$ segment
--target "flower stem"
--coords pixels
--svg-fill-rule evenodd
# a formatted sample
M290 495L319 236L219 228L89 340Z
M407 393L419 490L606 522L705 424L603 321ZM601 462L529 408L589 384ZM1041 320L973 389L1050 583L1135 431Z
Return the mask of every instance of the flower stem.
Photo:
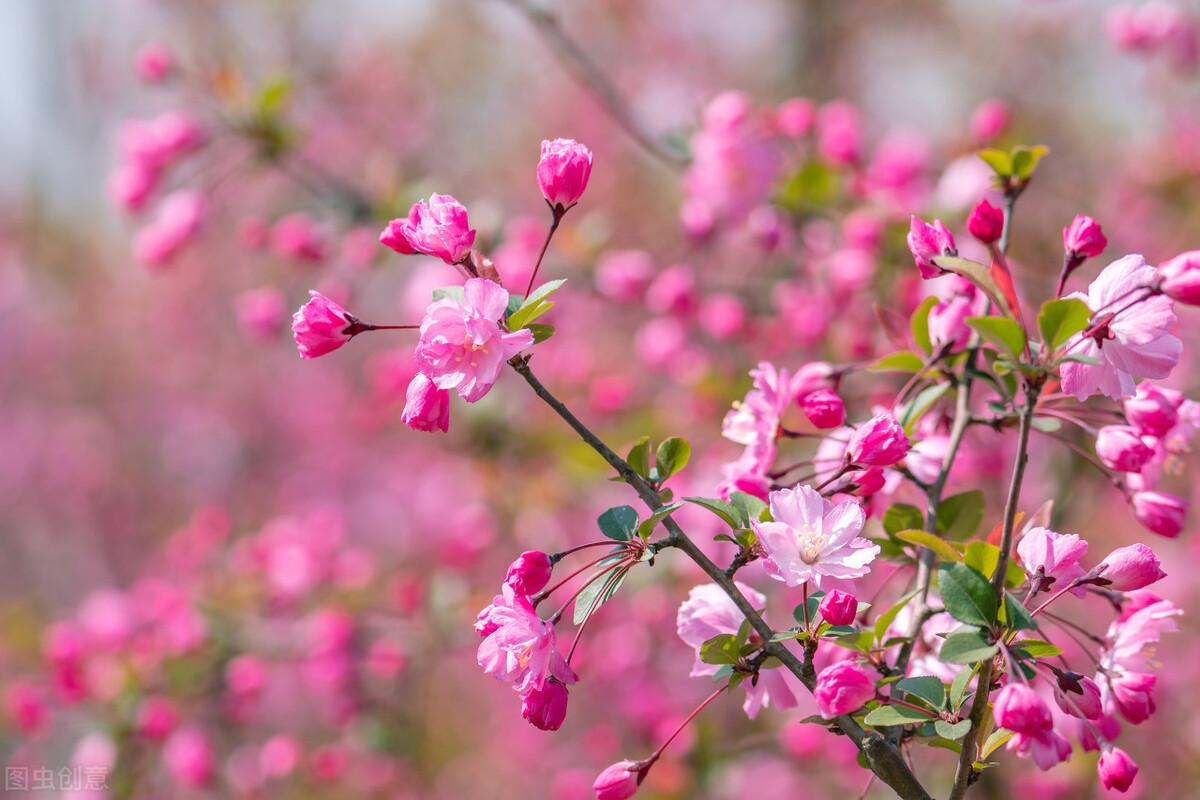
M552 218L547 234L542 246L524 294L527 299L532 290L537 276L551 241L565 213L565 209L556 206L551 208Z

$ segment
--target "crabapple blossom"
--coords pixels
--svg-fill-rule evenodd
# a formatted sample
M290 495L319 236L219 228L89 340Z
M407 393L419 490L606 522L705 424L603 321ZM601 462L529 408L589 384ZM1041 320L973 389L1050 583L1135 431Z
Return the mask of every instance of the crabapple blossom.
M553 566L550 558L545 552L531 550L523 553L509 565L504 582L512 588L516 594L528 596L535 594L545 587L551 576Z
M816 112L813 102L806 98L798 97L784 101L776 108L774 118L777 129L784 135L797 138L805 135L811 131L815 122Z
M940 301L929 310L927 322L930 341L934 351L959 352L966 348L973 332L966 322L967 317L978 316L982 313L981 300L986 304L986 299L968 284L963 291L958 291L948 299Z
M1143 381L1137 386L1135 395L1124 400L1123 407L1127 419L1142 434L1161 437L1166 435L1178 422L1178 412L1175 403L1160 389L1149 381Z
M1200 305L1200 250L1193 250L1179 255L1159 265L1160 287L1165 294L1178 302L1188 305Z
M317 291L310 289L310 300L293 314L292 331L301 357L307 359L316 358L338 349L354 336L346 332L356 320L339 304Z
M816 427L822 429L837 428L845 422L845 406L840 397L834 392L828 389L818 389L803 396L800 400L800 406L806 418Z
M318 263L327 257L329 245L325 234L315 220L303 213L294 213L283 217L276 222L270 231L269 238L271 248L279 257L299 262Z
M875 682L867 670L854 661L849 660L836 663L818 673L813 695L822 716L827 719L855 711L876 695Z
M452 196L434 193L427 199L413 204L406 218L393 219L380 235L379 241L399 253L408 255L419 253L436 257L451 265L463 262L469 255L477 232L470 228L466 208Z
M539 688L532 688L522 695L522 705L521 716L540 730L557 731L565 720L568 702L568 691L565 685L556 679L549 679Z
M846 453L849 463L862 466L884 467L893 465L904 459L910 448L910 443L902 427L891 414L880 414L858 427L854 432L847 447Z
M974 237L984 244L991 244L1000 239L1004 224L1004 215L1001 209L991 205L987 199L982 199L972 210L967 220L967 228Z
M485 673L499 680L510 683L523 695L534 689L542 689L549 678L553 678L564 684L573 683L578 679L557 649L554 625L540 619L529 600L506 585L490 606L481 613L475 629L485 637L477 650L477 661Z
M600 773L593 784L596 800L626 800L636 794L642 775L636 762L624 760L609 766Z
M957 247L953 236L940 220L935 220L931 226L914 215L911 219L910 230L907 236L907 245L922 278L927 279L938 277L945 271L932 262L937 256L957 256Z
M1083 676L1077 679L1076 684L1080 691L1076 692L1072 689L1065 688L1061 682L1055 689L1054 696L1057 704L1063 712L1069 715L1089 720L1099 719L1103 713L1103 708L1100 688L1096 682L1089 677Z
M406 391L406 402L401 417L402 421L411 429L430 432L434 430L448 431L449 425L450 403L449 390L438 388L429 377L422 373L417 373L411 380Z
M1114 591L1128 592L1144 588L1167 576L1160 566L1159 559L1151 549L1142 543L1135 544L1115 549L1100 563L1104 568L1099 577L1108 581L1107 587Z
M1111 469L1124 472L1139 471L1154 455L1154 449L1147 444L1133 427L1120 425L1108 425L1097 431L1096 446L1097 455L1102 463Z
M1042 698L1027 685L1020 683L1009 683L995 695L992 712L997 726L1006 728L1020 734L1035 736L1051 728L1053 723L1050 709Z
M833 588L821 600L818 610L824 620L835 626L848 625L853 622L857 614L858 602L854 595Z
M537 181L546 200L559 214L576 204L586 188L592 168L593 158L591 151L585 146L571 139L542 140L541 147L541 156L537 169Z
M158 268L166 266L197 233L204 219L206 208L205 200L199 193L190 191L178 191L165 198L154 220L137 232L134 243L134 255L137 260L149 267Z
M810 582L819 589L823 578L844 579L859 578L868 573L870 564L880 551L880 547L859 536L865 523L865 516L861 506L855 501L847 500L835 504L823 497L810 486L803 486L770 492L769 503L773 522L752 521L752 525L767 556L765 568L770 576L793 587Z
M1155 491L1140 491L1134 493L1130 499L1134 514L1140 524L1151 531L1168 538L1175 538L1180 534L1183 528L1188 508L1188 502L1183 498L1163 492Z
M1138 772L1138 765L1120 748L1112 747L1104 750L1101 754L1097 767L1098 775L1101 783L1106 789L1124 792L1130 788Z
M1016 548L1022 564L1031 581L1038 576L1053 581L1043 581L1042 588L1053 585L1057 591L1086 574L1079 562L1088 552L1088 543L1076 534L1060 534L1040 526L1032 528L1025 533ZM1081 586L1072 591L1080 597L1086 593Z
M1107 240L1103 233L1101 226L1092 218L1085 215L1077 215L1072 221L1068 227L1064 228L1062 234L1064 250L1073 257L1086 258L1093 258L1099 256L1104 250L1107 245Z

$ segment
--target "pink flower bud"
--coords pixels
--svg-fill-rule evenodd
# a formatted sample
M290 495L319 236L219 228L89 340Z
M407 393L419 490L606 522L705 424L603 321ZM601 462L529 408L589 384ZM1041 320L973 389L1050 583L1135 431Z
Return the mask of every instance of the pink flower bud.
M967 318L976 315L976 302L973 297L962 294L957 294L948 300L940 301L930 309L927 321L930 341L935 352L948 348L950 352L958 352L965 349L970 340L972 331L966 323Z
M1169 433L1179 420L1176 405L1167 394L1149 381L1142 381L1137 387L1135 396L1124 401L1125 417L1143 434L1160 437Z
M1106 789L1124 792L1130 788L1139 770L1138 766L1123 750L1114 747L1101 754L1097 766L1098 775L1102 784Z
M705 298L701 304L699 322L714 339L722 341L733 338L744 329L746 322L746 310L742 301L737 295L729 293L714 293Z
M869 469L853 473L851 478L858 488L854 490L854 494L861 497L868 497L883 490L886 484L886 477L882 469L875 467Z
M168 771L178 784L195 788L202 788L208 785L214 774L214 758L211 746L205 736L197 727L180 728L166 742L163 753L163 759Z
M677 264L666 268L656 277L647 290L646 295L646 307L657 314L686 314L692 310L696 301L696 280L694 271L689 265Z
M147 83L156 83L165 78L172 69L174 64L171 54L163 45L156 43L149 43L138 50L135 56L135 69L139 77Z
M135 161L120 164L109 179L108 190L110 199L124 210L132 212L141 208L156 188L159 173L139 162Z
M611 765L601 772L593 784L596 800L626 800L635 794L641 779L637 764L633 761L625 760Z
M907 244L923 279L929 279L941 275L944 271L933 263L932 259L941 255L957 256L956 244L953 236L940 220L935 220L931 226L914 215L910 222L910 230L907 236Z
M1112 551L1101 563L1105 568L1099 577L1110 581L1109 588L1115 591L1129 592L1144 588L1167 576L1161 568L1160 562L1153 550L1144 544L1136 543Z
M858 601L854 595L835 589L829 591L822 599L819 605L818 610L824 620L835 626L852 624L857 613Z
M990 244L997 241L1002 235L1004 220L1004 214L1002 210L991 205L986 199L982 199L974 208L967 219L967 226L970 233L983 244Z
M1107 245L1107 240L1099 224L1092 218L1085 215L1077 215L1068 227L1063 229L1063 239L1065 252L1077 257L1088 258L1099 256L1104 250Z
M1156 710L1156 703L1152 694L1157 682L1157 677L1151 673L1123 672L1109 680L1109 684L1111 700L1117 711L1131 724L1138 725L1150 718Z
M556 680L546 680L541 689L533 688L522 697L522 717L540 730L555 731L560 728L566 716L568 701L568 691L565 685Z
M293 314L292 331L301 357L307 359L316 358L338 349L352 338L346 331L355 320L340 305L317 291L310 290L311 299Z
M551 206L564 211L577 203L587 186L593 162L592 153L587 147L571 139L542 140L540 161L537 168L537 179L544 197Z
M1175 538L1182 531L1188 508L1188 503L1185 499L1167 493L1154 491L1140 491L1132 496L1131 501L1135 516L1144 527L1153 532L1168 538Z
M144 701L138 710L135 726L138 733L142 736L153 741L161 741L167 738L179 724L180 716L178 709L172 701L163 697L150 696Z
M166 197L154 221L137 232L133 245L135 258L140 262L150 267L161 267L167 265L198 232L205 213L205 201L199 193L188 191L178 191Z
M802 137L812 129L815 122L816 114L813 103L805 98L792 98L779 105L775 112L775 127L782 134L791 137Z
M993 715L996 725L1026 736L1036 736L1052 729L1052 718L1050 709L1042 698L1030 687L1021 683L1010 683L1003 688L994 696Z
M822 157L831 162L841 165L853 165L861 159L862 138L860 114L851 103L844 101L833 101L821 107L817 115L817 147Z
M439 389L424 373L418 373L411 379L406 392L406 402L401 418L405 425L415 430L431 432L437 429L447 433L449 425L450 405L449 390Z
M247 290L236 298L236 308L238 319L243 329L249 334L264 339L272 339L279 333L287 317L287 305L283 293L274 287L267 286L256 289Z
M910 447L910 443L901 426L890 414L882 414L873 418L856 429L847 447L847 455L851 463L863 466L871 466L882 467L894 465L904 458Z
M980 104L971 115L968 128L972 136L977 142L982 144L990 142L999 136L1008 126L1011 116L1008 106L1003 101L996 99L990 99Z
M1061 685L1055 688L1054 696L1057 704L1062 711L1068 715L1089 720L1099 719L1103 715L1103 710L1100 689L1093 679L1086 677L1081 677L1078 684L1082 690L1082 695L1065 689Z
M381 243L402 254L420 253L440 258L448 264L454 265L463 261L469 254L477 232L469 227L467 209L452 196L434 193L428 201L422 200L412 206L407 218L393 219L379 237Z
M1113 741L1121 735L1121 724L1113 714L1102 713L1099 718L1090 724L1081 722L1078 727L1080 743L1085 752L1092 752L1100 750L1100 739L1107 741Z
M523 553L510 565L507 571L505 581L517 594L528 596L535 594L545 587L552 575L552 565L550 557L544 552L532 550Z
M822 716L826 719L855 711L875 696L875 683L873 677L855 661L842 661L827 667L819 673L813 695Z
M596 286L598 291L610 299L626 302L638 302L654 277L655 263L648 253L638 250L624 250L609 252L599 260L596 269Z
M1111 469L1123 472L1137 472L1154 456L1154 449L1143 441L1137 430L1129 426L1111 425L1102 428L1097 432L1096 451L1101 462Z
M834 391L827 389L819 389L806 395L800 399L801 408L807 419L816 427L822 429L836 428L845 422L845 408L842 400Z
M297 212L283 217L276 222L270 233L270 245L275 254L281 258L299 262L315 263L324 260L328 253L328 242L324 232L315 220L303 212Z
M1176 301L1189 305L1200 305L1200 250L1193 250L1179 255L1160 265L1159 270L1161 290Z

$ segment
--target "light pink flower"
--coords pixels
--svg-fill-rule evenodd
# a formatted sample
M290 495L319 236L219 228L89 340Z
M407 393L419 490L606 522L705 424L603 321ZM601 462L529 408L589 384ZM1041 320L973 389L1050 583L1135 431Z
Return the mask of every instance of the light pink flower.
M433 193L428 201L422 200L412 206L407 218L393 219L381 234L379 239L381 243L402 254L420 253L440 258L450 265L462 262L469 254L475 239L476 231L470 228L466 208L452 196Z
M1008 106L1004 101L997 99L990 99L983 102L973 111L968 124L969 131L977 143L984 144L990 142L999 136L1008 127L1011 117L1011 113Z
M176 730L166 742L163 751L163 759L168 771L177 783L196 788L203 788L209 784L214 774L214 755L208 739L200 729L195 727L187 727Z
M293 314L292 331L301 357L308 359L319 357L340 348L353 337L345 332L357 321L339 304L317 291L310 290L311 299Z
M1102 785L1109 790L1124 792L1130 788L1138 772L1138 765L1123 750L1113 747L1102 752L1097 765L1098 776Z
M1037 734L1016 734L1009 742L1006 749L1014 751L1021 757L1031 757L1039 769L1047 770L1068 759L1072 751L1069 741L1052 727Z
M861 466L869 466L882 467L894 465L903 459L910 449L910 443L903 429L892 415L884 413L876 416L856 429L849 442L846 453L851 463Z
M450 410L449 390L438 388L424 373L417 373L411 380L406 391L406 402L401 418L405 425L415 430L430 432L435 430L448 431Z
M1181 533L1185 522L1188 508L1188 501L1183 498L1163 492L1155 491L1138 491L1133 494L1130 500L1136 519L1148 530L1168 538L1175 538Z
M1088 542L1075 534L1059 534L1043 527L1034 527L1027 531L1018 544L1017 551L1023 566L1031 581L1039 574L1054 581L1043 584L1042 589L1051 588L1059 590L1086 573L1079 562L1088 552ZM1084 596L1086 590L1081 586L1072 591L1079 596Z
M970 340L972 332L965 320L969 317L983 315L987 302L986 297L967 282L950 297L939 302L930 309L927 322L931 345L935 353L944 349L952 353L964 350Z
M810 581L819 588L824 577L839 579L859 578L869 572L869 565L880 552L880 547L859 536L865 523L865 516L861 506L855 501L847 500L835 505L808 485L772 492L768 498L773 522L752 521L752 525L767 556L764 566L768 574L790 586L798 586Z
M1100 685L1106 713L1118 713L1133 724L1138 724L1146 720L1155 710L1152 692L1157 679L1147 671L1155 666L1154 653L1162 634L1178 631L1175 618L1183 612L1168 600L1157 600L1110 624L1106 635L1107 647L1101 654L1097 681Z
M811 131L815 122L816 112L814 105L808 98L798 97L784 101L775 110L774 120L776 129L784 135L792 137L801 137Z
M1060 369L1063 390L1082 400L1098 392L1117 400L1134 394L1136 377L1167 378L1177 362L1182 349L1180 340L1168 332L1176 320L1172 301L1161 294L1138 301L1142 287L1154 286L1156 271L1139 255L1128 255L1107 266L1089 287L1087 296L1077 292L1070 296L1085 300L1093 311L1093 327L1100 327L1095 334L1085 339L1081 331L1068 346L1068 352L1099 360L1099 364L1072 362L1063 364Z
M956 244L953 236L940 220L935 220L931 226L914 215L910 222L910 230L907 236L908 247L923 280L941 276L945 271L932 262L934 258L940 256L957 256Z
M133 246L135 258L145 265L156 268L166 266L199 231L206 209L204 198L197 192L179 190L164 199L155 219L136 233Z
M635 794L643 776L636 762L625 760L611 765L601 772L593 784L596 800L627 800Z
M646 290L645 302L648 309L657 314L687 314L694 309L696 302L696 279L694 270L686 264L674 264L663 269L654 279Z
M835 100L821 106L817 113L817 147L822 157L835 164L844 165L853 165L861 160L862 140L862 128L861 115L856 107L847 101Z
M1154 449L1144 441L1138 431L1131 426L1117 425L1103 426L1097 433L1096 444L1097 456L1104 465L1116 471L1131 472L1140 470L1154 455Z
M302 212L296 212L283 217L276 222L270 232L270 244L272 249L279 257L299 262L315 263L324 260L328 253L328 241L325 233L314 219Z
M540 160L537 169L537 180L544 197L552 207L560 207L565 210L576 204L587 186L593 163L592 153L587 147L571 139L542 140Z
M653 278L656 269L654 259L647 253L640 250L619 250L610 252L601 257L597 263L595 281L597 290L606 297L623 302L638 302Z
M1179 302L1189 305L1200 305L1200 250L1193 250L1179 255L1159 265L1160 287L1166 295Z
M1092 218L1085 215L1077 215L1068 227L1063 229L1063 238L1064 250L1073 256L1083 258L1093 258L1099 256L1104 250L1107 245L1107 240L1099 224Z
M533 344L533 333L527 329L506 333L498 323L507 307L509 293L497 284L483 278L472 278L464 284L462 300L450 295L429 305L421 325L416 357L419 367L439 389L454 390L468 402L475 402L485 396L497 379L507 360Z
M1140 542L1113 550L1102 562L1104 569L1099 575L1110 582L1106 587L1114 591L1128 592L1142 589L1166 577L1166 573L1161 569L1160 561L1152 549Z
M534 689L542 689L549 678L553 677L564 684L574 683L578 678L558 652L554 626L539 618L527 597L515 593L507 584L483 613L476 625L476 631L487 631L477 651L477 661L485 673L499 680L510 683L523 695Z
M876 692L874 679L864 668L854 661L847 660L839 662L827 667L818 674L813 694L822 717L827 719L855 711L874 697Z
M239 321L244 330L257 337L264 339L272 339L279 333L287 317L287 304L282 292L273 286L265 286L255 289L247 290L239 295L236 300L236 308Z

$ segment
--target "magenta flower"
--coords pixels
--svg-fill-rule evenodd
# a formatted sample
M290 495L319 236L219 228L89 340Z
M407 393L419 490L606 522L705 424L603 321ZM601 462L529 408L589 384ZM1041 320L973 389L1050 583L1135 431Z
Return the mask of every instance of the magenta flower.
M1100 225L1092 218L1085 215L1077 215L1067 228L1063 228L1063 238L1064 250L1073 257L1082 258L1093 258L1099 256L1104 250L1107 245L1107 240L1103 233Z
M475 402L485 396L497 379L506 361L533 344L533 333L527 329L508 333L498 324L507 306L509 293L492 281L475 277L465 283L462 300L451 296L440 299L429 305L421 325L416 357L419 367L439 389L454 390L467 402Z
M177 191L164 199L155 219L136 233L133 246L135 258L144 265L154 268L166 266L199 231L206 213L205 199L196 191Z
M529 596L538 592L546 586L552 574L552 564L549 556L545 552L531 550L523 553L509 565L504 583L513 588L514 592L520 595Z
M611 765L601 772L593 784L596 800L626 800L636 793L642 778L638 763L628 760L624 760Z
M422 200L412 206L407 218L393 219L381 234L378 241L402 254L420 253L440 258L448 264L457 264L467 259L475 239L476 231L470 228L466 208L452 196L433 193L428 201Z
M939 302L931 308L927 320L930 342L935 352L946 349L950 352L958 352L966 348L972 333L965 320L969 317L982 315L985 311L987 302L985 295L975 290L969 283L949 298Z
M764 566L768 574L790 586L798 586L810 581L819 589L823 577L838 579L858 578L869 573L869 565L880 552L880 547L859 536L865 523L865 515L860 505L851 499L835 504L807 485L772 492L769 496L770 510L774 521L751 523L767 556Z
M953 236L940 220L935 220L931 226L914 215L911 219L910 230L907 236L908 246L923 279L929 279L937 277L945 272L933 262L933 258L944 255L949 256L957 256L956 244Z
M1101 428L1097 433L1096 446L1097 455L1103 464L1113 470L1124 472L1132 472L1140 470L1155 454L1154 448L1147 444L1136 429L1130 426L1110 425Z
M1097 765L1098 776L1102 785L1107 789L1124 792L1130 788L1138 772L1138 765L1120 748L1112 747L1102 752Z
M1143 287L1152 287L1157 280L1154 268L1147 265L1141 255L1128 255L1107 266L1089 287L1087 296L1077 293L1070 295L1085 300L1094 313L1091 335L1077 334L1067 348L1070 353L1098 360L1099 364L1075 362L1064 363L1060 370L1063 391L1075 395L1080 401L1098 392L1117 400L1134 394L1136 376L1158 379L1168 377L1178 360L1182 349L1181 341L1169 332L1175 321L1172 300L1161 295L1140 299Z
M1037 736L1052 728L1053 721L1050 709L1044 700L1030 687L1021 683L1010 683L1004 687L995 695L992 713L996 725L1027 736Z
M1123 407L1127 420L1138 429L1139 433L1159 437L1165 436L1176 424L1178 420L1177 404L1160 389L1149 381L1142 381L1136 388L1136 395L1125 400Z
M135 69L140 79L148 83L157 83L166 77L171 71L174 65L174 60L169 50L161 44L152 42L145 45L138 50L135 55Z
M876 692L874 679L864 668L854 661L841 661L826 668L819 673L813 695L822 716L827 719L855 711L874 697Z
M1129 592L1144 588L1167 576L1161 568L1160 561L1151 548L1141 543L1136 544L1118 548L1109 554L1101 563L1104 569L1099 576L1109 581L1108 588L1114 591Z
M1069 741L1052 728L1035 735L1017 734L1009 741L1006 749L1015 751L1020 757L1031 757L1039 769L1047 770L1068 759L1072 751Z
M818 611L824 620L835 626L848 625L852 623L857 613L858 603L857 598L852 594L835 589L828 592L822 599L818 607Z
M293 314L292 330L300 356L307 359L316 358L338 349L354 336L346 331L357 321L337 303L319 292L310 289L311 299Z
M576 682L577 677L557 649L554 625L539 618L528 598L514 593L511 587L503 586L501 595L495 597L491 606L484 610L476 624L476 630L487 634L477 649L477 661L486 673L499 680L513 684L517 691L524 695L535 689L541 690L551 676L565 685Z
M438 388L425 374L417 373L410 382L406 391L406 402L401 418L405 425L415 430L430 432L435 430L448 431L450 407L448 390Z
M537 169L537 179L545 200L560 214L577 203L587 186L593 163L592 153L587 147L571 139L542 140L541 147L541 156Z
M843 401L836 393L829 389L819 389L803 396L800 400L801 409L808 420L816 427L820 429L829 429L841 426L845 420L845 407Z
M1052 586L1057 591L1086 573L1079 562L1088 552L1088 542L1075 534L1060 534L1042 527L1035 527L1027 531L1018 544L1017 553L1031 582L1038 576L1052 580L1042 584L1043 590ZM1086 590L1078 586L1073 592L1082 597Z
M1133 494L1130 500L1136 519L1148 530L1168 538L1175 538L1181 533L1185 521L1189 502L1183 498L1163 492L1155 491L1140 491Z
M856 429L847 446L846 455L851 463L861 466L885 467L894 465L903 459L910 449L910 443L902 427L892 415L884 413L876 416Z
M555 731L560 728L566 716L568 701L568 690L564 684L554 679L548 679L541 688L533 688L522 696L522 717L540 730Z
M973 209L967 219L967 228L974 237L984 244L990 244L997 241L1002 235L1004 220L1004 214L1001 209L993 206L986 199L982 199Z
M1178 255L1159 266L1160 288L1166 295L1179 302L1189 305L1200 305L1200 250L1194 250Z
M1097 683L1089 677L1082 677L1078 681L1080 692L1064 689L1061 684L1055 688L1054 695L1057 704L1062 711L1068 715L1090 720L1099 719L1103 714L1103 708L1100 689Z

